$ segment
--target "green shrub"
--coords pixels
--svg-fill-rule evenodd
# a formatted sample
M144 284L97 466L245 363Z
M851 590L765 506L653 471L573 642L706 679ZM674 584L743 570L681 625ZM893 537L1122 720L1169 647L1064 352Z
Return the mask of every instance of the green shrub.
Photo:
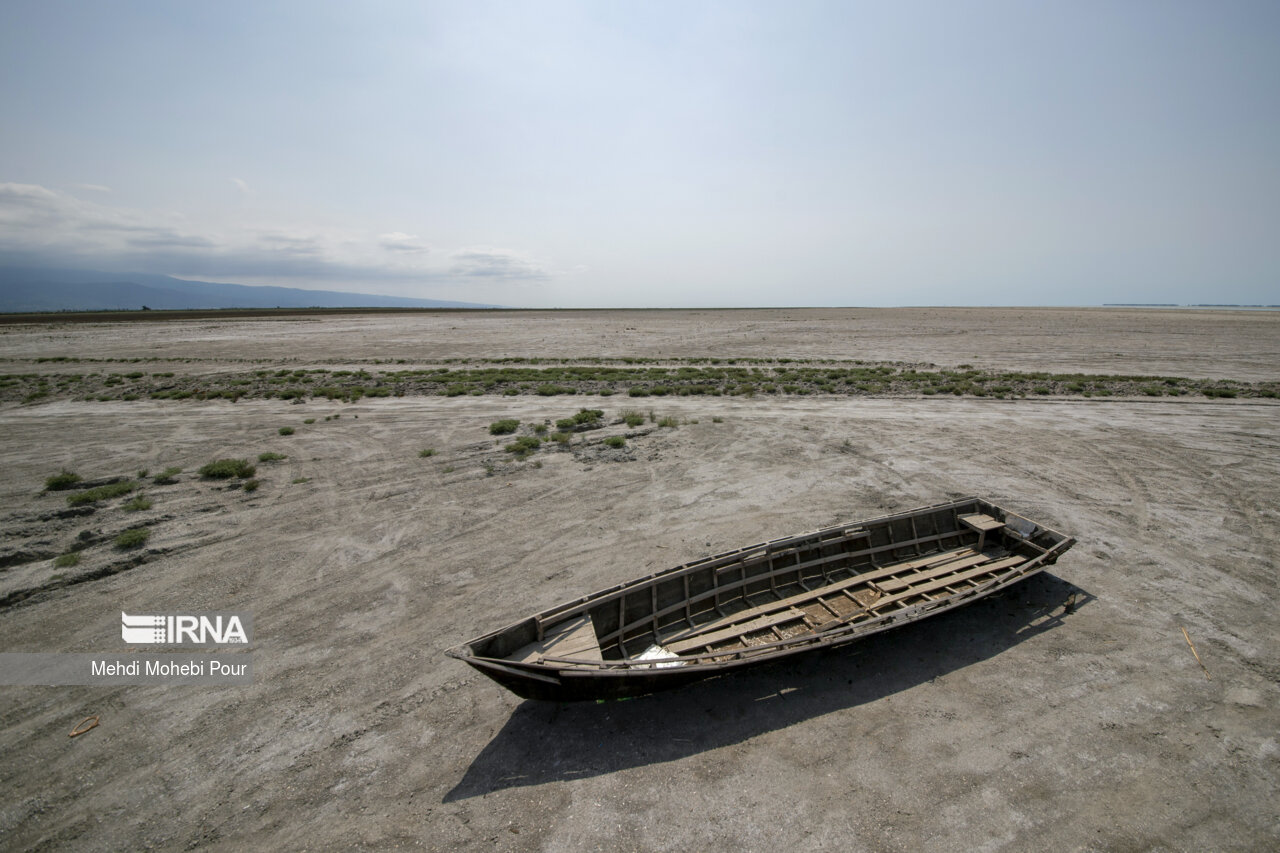
M502 435L514 433L519 426L520 421L515 419L503 419L494 422L489 425L489 433L492 435Z
M282 436L286 436L294 434L295 431L293 427L284 426L278 429L278 434Z
M122 507L127 511L140 511L152 508L152 501L145 496L140 495L125 503Z
M308 419L304 419L303 423L309 425L315 423L316 418L306 418Z
M149 471L146 469L140 469L137 474L137 479L146 479L149 475Z
M176 476L183 470L179 467L175 467L171 466L166 468L153 478L153 483L157 485L169 485L176 483Z
M132 528L121 533L115 538L114 543L117 548L126 549L138 547L145 543L149 537L150 531L145 528Z
M72 551L58 556L54 561L54 566L58 568L64 568L73 567L79 564L80 560L80 555L77 551Z
M256 468L246 460L240 459L220 459L202 466L199 470L201 478L212 479L247 478L254 476Z
M74 487L82 478L76 473L64 469L60 472L47 478L45 482L45 487L46 491L64 490Z
M428 458L436 455L437 451L433 448L426 448L419 451L419 457Z
M264 463L280 461L287 459L287 455L285 455L273 452L266 452L259 454L258 461Z
M505 446L505 451L513 453L518 457L522 459L534 452L541 446L541 440L532 436L521 436L511 443Z
M67 501L70 506L78 506L112 498L127 494L135 489L135 483L126 481L121 481L100 486L68 496Z
M608 437L604 440L604 444L612 448L621 448L625 445L626 441L625 437L618 435Z
M633 428L639 426L644 423L645 419L644 415L640 412L636 410L625 410L620 414L626 425Z
M248 492L252 492L257 490L260 484L257 479L249 479L244 482L243 487L244 491Z
M714 423L723 423L723 418L719 416L713 416L712 421Z
M551 439L559 444L568 445L571 440L571 433L562 431L551 434Z

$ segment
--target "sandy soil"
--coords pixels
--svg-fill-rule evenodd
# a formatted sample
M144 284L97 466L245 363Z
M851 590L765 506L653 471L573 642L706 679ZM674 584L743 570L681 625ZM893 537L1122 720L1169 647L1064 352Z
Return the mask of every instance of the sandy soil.
M682 421L675 430L646 426L616 455L595 443L621 424L579 438L577 451L545 451L517 463L485 429L497 417L553 421L589 404L613 416L633 402L614 398L459 397L291 405L280 401L76 403L0 407L0 523L9 563L0 573L0 651L121 651L118 613L173 609L252 610L255 684L223 688L0 687L0 847L12 849L205 849L882 850L1266 850L1279 846L1280 616L1274 603L1280 520L1280 406L1264 401L1163 399L1148 401L782 398L666 399L645 404ZM442 653L447 646L569 597L731 547L968 494L981 495L1079 538L1056 567L1003 595L878 637L855 647L631 702L579 705L523 702ZM3 330L0 356L300 358L330 363L417 347L416 357L588 354L694 355L722 353L905 359L1044 368L1276 379L1277 318L1240 312L1064 312L1075 332L1040 346L1015 318L1054 312L938 312L928 333L904 336L903 312L828 313L668 312L453 317L446 335L428 319L202 323L203 333L168 325ZM175 485L145 487L153 508L130 515L113 500L91 514L66 516L64 494L40 492L45 477L66 466L92 478L184 467ZM213 457L287 453L288 460L258 465L261 487L251 494L196 479L191 472ZM153 531L145 550L125 560L109 537L141 522ZM88 530L81 566L57 571L49 560ZM89 713L102 725L74 741L66 733ZM630 339L607 333L613 323L647 329Z
M1280 360L1280 311L1217 310L906 308L902 309L802 309L710 311L553 311L251 319L247 320L0 326L0 368L16 372L31 370L68 371L68 365L30 365L21 360L58 355L104 358L199 358L204 364L165 367L181 371L211 370L207 360L241 361L255 359L326 366L373 359L404 359L411 363L428 363L445 358L549 357L554 358L776 357L924 362L950 367L966 363L985 369L1164 375L1249 381L1274 381Z

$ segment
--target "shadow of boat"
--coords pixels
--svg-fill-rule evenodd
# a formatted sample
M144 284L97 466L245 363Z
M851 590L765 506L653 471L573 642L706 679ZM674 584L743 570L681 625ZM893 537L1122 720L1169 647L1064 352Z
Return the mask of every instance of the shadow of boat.
M998 595L846 646L738 672L678 690L628 700L587 703L523 702L469 766L462 779L442 799L447 803L508 789L597 776L625 769L671 761L743 741L812 718L878 700L994 656L1061 623L1065 617L1095 597L1049 573L1040 573Z

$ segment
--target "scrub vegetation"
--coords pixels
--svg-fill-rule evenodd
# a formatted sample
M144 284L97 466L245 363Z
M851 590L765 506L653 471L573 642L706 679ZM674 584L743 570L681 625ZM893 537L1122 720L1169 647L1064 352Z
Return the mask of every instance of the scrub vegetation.
M442 366L399 370L395 364L366 369L282 369L181 376L158 373L125 380L123 374L0 374L0 401L156 399L160 400L317 399L353 403L364 398L415 396L554 396L626 394L634 398L677 396L837 395L842 396L955 396L1009 398L1037 396L1115 397L1198 396L1211 399L1241 397L1276 397L1280 383L1131 375L1032 372L987 370L963 364L953 368L900 362L836 361L785 358L585 359L574 362L534 358L482 360L455 359Z

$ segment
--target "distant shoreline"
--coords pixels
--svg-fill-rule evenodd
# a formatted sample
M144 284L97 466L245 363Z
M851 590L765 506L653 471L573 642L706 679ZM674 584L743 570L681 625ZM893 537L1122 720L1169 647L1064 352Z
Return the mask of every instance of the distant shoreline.
M649 307L529 308L497 306L489 307L381 307L246 308L114 310L0 313L0 325L64 322L70 323L267 318L306 317L328 317L348 315L392 315L437 314L460 315L504 313L650 312L715 311L721 312L835 310L879 311L928 310L987 310L991 308L1041 310L1093 310L1109 308L1131 308L1146 309L1272 311L1280 310L1279 305L1192 304L1156 303L1107 303L1100 305L1076 306L964 306L947 305L927 306L750 306L716 307L707 306L664 308Z

